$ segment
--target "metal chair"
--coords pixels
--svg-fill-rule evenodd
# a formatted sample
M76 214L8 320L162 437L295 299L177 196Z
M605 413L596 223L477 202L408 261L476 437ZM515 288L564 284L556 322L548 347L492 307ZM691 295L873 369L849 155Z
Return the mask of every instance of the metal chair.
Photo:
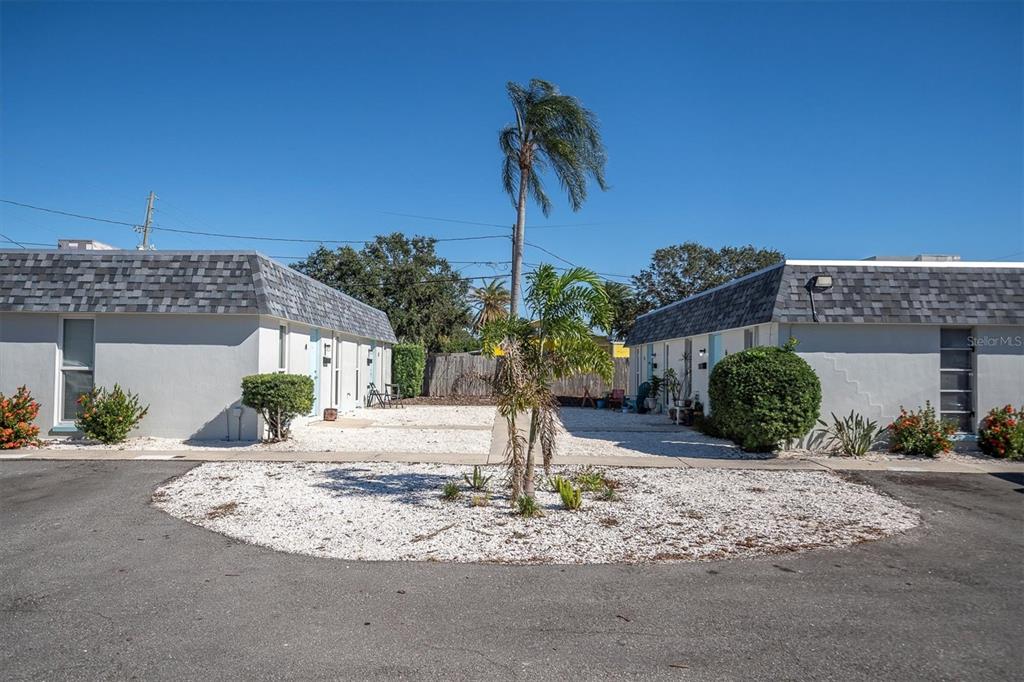
M404 408L405 406L402 401L402 397L400 385L391 383L385 385L385 393L388 397L388 401L395 406Z
M367 407L373 408L375 401L379 407L386 408L391 406L391 395L387 392L381 392L376 386L372 381L368 386L367 403Z

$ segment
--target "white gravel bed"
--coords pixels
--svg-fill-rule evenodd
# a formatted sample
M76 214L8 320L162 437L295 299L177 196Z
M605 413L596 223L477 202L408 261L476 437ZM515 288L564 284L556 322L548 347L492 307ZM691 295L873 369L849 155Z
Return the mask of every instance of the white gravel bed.
M287 552L354 560L421 560L531 564L635 563L716 559L849 545L902 532L919 524L919 513L867 486L851 483L825 472L784 472L702 469L659 470L620 468L603 470L619 482L619 501L601 501L588 493L581 511L564 511L556 494L543 490L537 495L546 515L531 520L513 515L500 489L501 470L491 466L493 495L488 506L473 506L461 476L471 468L445 465L218 462L203 464L159 488L153 496L155 506L183 520L238 539ZM440 499L441 486L448 480L458 480L464 490L460 499L449 503Z
M375 425L393 427L458 427L462 426L491 428L496 412L495 406L457 406L412 405L405 407L364 409L348 413L345 415L366 419L371 419Z

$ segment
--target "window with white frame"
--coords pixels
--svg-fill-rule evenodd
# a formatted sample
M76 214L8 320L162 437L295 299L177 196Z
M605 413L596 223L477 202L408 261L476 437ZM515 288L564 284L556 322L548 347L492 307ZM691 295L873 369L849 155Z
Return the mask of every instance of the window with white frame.
M756 347L760 345L759 338L759 327L744 329L744 349Z
M288 326L283 324L279 326L279 343L278 366L279 372L286 372L288 364Z
M61 339L61 357L60 398L61 410L60 418L62 422L71 422L76 419L81 409L78 400L84 394L91 392L94 386L94 319L66 318L62 320Z

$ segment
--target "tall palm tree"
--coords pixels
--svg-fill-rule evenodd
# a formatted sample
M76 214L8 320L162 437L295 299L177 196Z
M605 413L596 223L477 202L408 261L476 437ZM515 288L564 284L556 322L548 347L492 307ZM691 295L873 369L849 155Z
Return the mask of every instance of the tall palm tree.
M614 366L608 351L597 343L590 331L595 327L607 330L611 323L612 309L602 281L594 272L584 268L573 268L559 274L552 265L543 264L527 276L528 287L525 301L532 314L530 320L511 317L485 325L483 336L484 348L489 352L500 346L505 356L505 370L500 374L498 390L499 408L509 425L509 460L512 470L512 496L534 496L535 444L540 443L544 467L548 469L554 454L558 404L551 390L553 381L578 374L595 373L610 382ZM527 442L519 442L516 422L519 414L530 411L529 436Z
M508 307L510 300L510 292L498 279L494 279L483 286L472 289L469 295L470 300L477 308L477 313L474 319L473 327L475 331L479 331L488 323L505 317L509 314Z
M532 79L526 87L509 81L507 91L514 108L515 122L499 132L499 143L504 156L502 175L503 186L516 208L517 217L513 235L511 302L511 317L517 317L525 229L527 196L532 196L546 217L550 214L552 204L544 189L541 174L546 170L551 169L566 192L572 211L578 211L586 200L588 175L603 190L607 189L604 174L606 155L595 115L575 98L561 93L555 85L541 79Z

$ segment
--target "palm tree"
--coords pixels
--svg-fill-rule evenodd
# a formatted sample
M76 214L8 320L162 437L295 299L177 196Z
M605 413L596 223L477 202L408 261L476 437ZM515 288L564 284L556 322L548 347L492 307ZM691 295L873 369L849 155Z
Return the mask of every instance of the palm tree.
M507 288L497 279L493 280L481 287L474 288L468 296L477 309L477 313L473 323L474 330L479 331L488 323L508 316L508 307L510 299L510 294Z
M532 196L546 217L550 214L552 204L544 189L540 174L550 168L566 191L572 211L579 211L587 197L587 177L591 176L602 190L607 190L604 174L606 152L601 139L595 115L575 98L560 93L556 86L544 80L532 79L526 87L513 82L507 83L507 91L514 108L515 122L499 132L499 143L504 156L502 175L503 186L516 208L517 216L513 237L511 301L511 317L517 317L525 228L527 195Z
M598 344L591 332L594 327L607 330L611 322L612 310L605 288L597 274L585 268L573 268L559 274L552 265L543 264L527 276L528 286L525 302L532 314L531 320L510 317L485 325L483 336L484 350L493 353L495 348L502 347L505 365L499 374L497 387L499 410L508 422L509 444L507 456L512 472L512 497L534 496L535 446L539 441L543 454L543 466L548 470L554 454L558 404L551 390L553 381L578 374L597 373L610 382L613 371L613 362L607 350ZM529 440L522 442L517 436L517 417L526 410L530 412Z

